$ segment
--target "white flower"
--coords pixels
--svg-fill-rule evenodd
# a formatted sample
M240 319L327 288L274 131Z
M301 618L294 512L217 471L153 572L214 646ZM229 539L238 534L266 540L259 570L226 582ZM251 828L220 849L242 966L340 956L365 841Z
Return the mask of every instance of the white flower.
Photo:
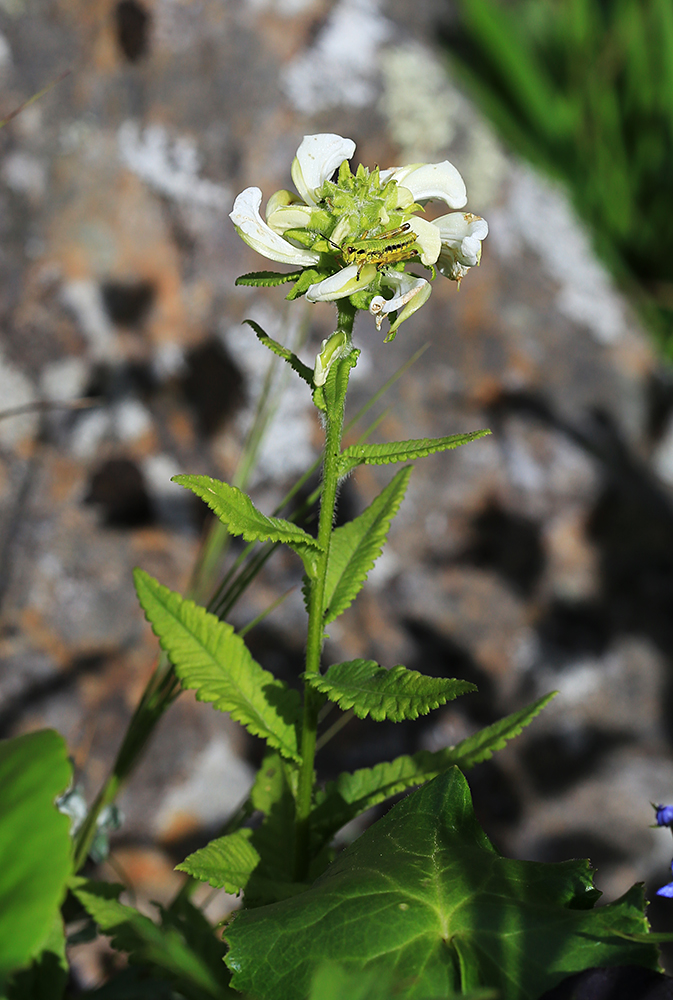
M292 163L291 173L294 184L306 204L317 205L316 193L344 160L350 160L354 153L356 147L353 141L334 134L326 133L305 136Z
M343 298L367 288L375 278L377 274L376 265L368 263L363 266L358 277L358 265L352 264L317 283L310 285L306 293L307 300L311 302L326 301L332 301Z
M437 262L438 270L447 277L458 281L462 280L469 268L479 264L481 257L481 242L488 234L488 224L484 219L471 213L451 213L432 221L439 231L441 239L441 250Z
M380 330L384 316L394 311L402 310L390 327L386 341L394 339L394 335L399 325L407 319L426 302L431 293L431 284L425 279L402 272L389 271L384 280L386 285L393 288L395 295L390 299L386 299L382 296L375 296L369 306L370 313L375 317L377 329Z
M401 187L410 191L414 201L418 203L433 199L444 200L449 207L456 209L462 208L467 203L467 194L465 184L459 172L449 161L445 160L439 163L429 164L413 164L397 168L390 168L381 172L382 183L393 178Z
M262 199L262 191L256 187L249 187L237 196L230 216L241 238L256 251L269 259L284 263L302 266L311 266L319 262L320 256L318 252L295 247L270 228L262 219L259 211Z

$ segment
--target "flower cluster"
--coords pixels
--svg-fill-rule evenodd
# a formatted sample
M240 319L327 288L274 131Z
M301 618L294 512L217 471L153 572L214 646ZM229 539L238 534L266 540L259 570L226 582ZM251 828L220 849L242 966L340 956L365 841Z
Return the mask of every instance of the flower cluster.
M298 195L286 190L277 191L267 202L264 221L260 213L262 191L251 186L237 196L230 216L242 240L268 259L301 268L288 277L296 282L288 298L304 294L310 302L348 300L354 308L370 310L379 330L385 317L390 323L387 340L392 340L400 324L411 316L428 298L432 288L427 278L405 271L408 264L422 264L434 278L437 271L458 283L481 258L481 242L489 232L486 221L476 215L455 211L429 222L418 214L428 200L441 200L453 210L464 208L467 198L464 180L449 161L370 171L361 165L354 174L348 162L355 152L355 142L334 134L305 135L293 162L291 173ZM266 271L264 283L278 283Z
M652 804L655 811L655 826L662 826L673 827L673 806L660 804L658 805ZM663 897L673 898L673 882L671 882L657 890L656 894ZM673 861L671 867L673 872Z

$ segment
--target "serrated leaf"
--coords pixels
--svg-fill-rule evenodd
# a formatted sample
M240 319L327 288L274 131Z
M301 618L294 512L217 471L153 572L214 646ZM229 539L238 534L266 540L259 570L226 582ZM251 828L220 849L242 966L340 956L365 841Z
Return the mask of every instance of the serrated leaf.
M55 804L56 797L65 790L71 780L72 772L63 738L52 730L43 730L0 742L0 911L0 991L12 972L28 964L45 946L52 932L72 866L69 818L59 812Z
M413 755L403 755L392 761L380 763L371 768L359 769L353 773L343 772L318 795L311 817L311 827L314 838L314 846L317 850L347 823L370 808L411 787L427 782L457 764L463 771L491 757L494 752L501 749L527 726L557 693L553 691L520 710L483 729L454 746L434 752L421 751Z
M657 968L656 946L628 942L614 932L646 933L642 887L636 887L615 903L591 909L599 893L593 888L588 861L549 864L505 859L494 849L474 817L468 786L459 769L454 767L395 806L342 853L310 889L297 898L236 915L225 936L229 947L225 962L233 972L232 986L263 1000L299 1000L307 996L315 971L323 961L337 961L347 954L349 970L362 972L394 970L401 1000L419 1000L482 987L497 989L501 1000L534 1000L570 973L595 965L634 964Z
M253 734L266 740L269 745L291 759L300 762L296 725L299 718L299 695L255 662L244 642L234 631L232 626L161 584L144 571L135 569L134 578L139 601L162 647L169 656L184 687L196 690L198 700L212 703L216 709L227 712Z
M312 284L316 283L329 275L328 270L318 270L307 267L303 272L291 290L286 296L286 299L291 301L298 298L305 293Z
M301 276L302 270L284 273L268 271L251 272L240 276L235 280L235 285L262 287L272 287L295 281Z
M260 856L250 842L253 831L249 828L243 828L232 833L212 840L204 847L191 854L181 863L176 866L177 870L185 872L194 878L208 883L215 888L224 888L229 894L238 894L246 885L252 873L259 863Z
M181 993L192 1000L221 999L223 990L226 986L226 978L215 973L204 960L186 941L183 934L173 926L159 926L133 908L120 903L118 897L123 890L123 886L77 878L72 880L71 890L84 908L105 934L111 937L113 947L128 954L131 962L146 965L176 985Z
M376 721L388 720L395 722L416 718L460 696L477 690L476 686L470 682L458 679L430 677L400 665L387 669L370 660L358 659L331 665L325 675L305 675L305 681L345 711L351 709L357 717L364 718L370 715Z
M260 341L270 350L279 357L286 361L299 376L313 389L313 370L307 366L290 350L266 334L264 330L254 320L246 319L243 322L251 327Z
M364 464L382 465L410 461L436 453L453 449L492 434L488 428L473 432L453 435L447 437L422 439L374 444L358 444L347 447L341 454L338 475L345 476L359 465Z
M264 515L255 506L249 496L236 487L208 476L188 475L176 475L170 480L189 489L206 502L232 535L240 535L247 541L269 541L287 544L300 556L309 575L315 575L316 556L320 550L318 542L300 527L284 519Z
M366 510L358 517L334 531L331 540L325 586L325 624L334 620L350 605L362 587L385 543L390 525L404 497L412 467L410 466L399 471L392 480Z

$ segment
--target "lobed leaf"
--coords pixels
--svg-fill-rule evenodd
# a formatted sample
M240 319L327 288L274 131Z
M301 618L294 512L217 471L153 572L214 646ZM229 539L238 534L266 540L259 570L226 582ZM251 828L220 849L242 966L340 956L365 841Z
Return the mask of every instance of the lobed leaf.
M330 666L325 675L304 675L306 682L344 710L352 709L356 716L363 719L369 715L376 721L387 720L397 722L427 714L432 710L461 695L478 690L471 682L456 679L430 677L400 665L387 669L370 660L357 659Z
M295 281L301 276L302 270L280 273L282 272L263 271L247 273L238 277L235 282L235 285L260 287L274 287L286 283Z
M397 512L405 494L412 468L408 466L397 473L393 479L365 511L358 517L334 531L331 539L325 585L325 624L334 620L350 605L362 587L385 543L391 522Z
M340 457L339 476L347 475L360 464L379 465L411 461L436 453L453 449L491 434L490 429L483 429L478 431L432 439L432 438L374 444L355 444L344 449Z
M399 1000L423 1000L492 987L501 1000L534 1000L568 975L592 965L636 964L656 969L658 957L654 944L631 942L618 935L647 933L642 887L636 886L615 903L593 909L599 894L593 886L587 860L551 864L506 859L495 850L475 819L467 783L459 769L454 767L399 803L348 847L313 885L298 898L237 914L225 935L229 948L225 961L233 973L232 986L262 1000L301 1000L308 995L314 974L323 962L347 959L350 972L388 974L394 969Z
M8 977L12 972L26 965L48 945L72 868L69 818L58 811L54 799L65 790L71 780L72 770L67 758L67 749L61 736L52 730L43 730L0 742L0 911L0 996Z
M255 506L247 494L235 487L207 476L189 475L174 475L173 481L191 490L204 501L233 535L240 535L247 541L268 541L288 544L302 559L308 575L315 575L315 561L320 548L317 541L300 527L284 519L264 515Z
M347 823L370 808L411 787L427 782L457 764L463 771L489 758L524 729L557 693L553 691L520 710L483 729L454 746L434 752L421 751L413 755L401 756L390 762L382 762L371 768L359 769L353 773L343 772L318 795L311 817L311 826L317 849Z
M286 361L292 368L312 389L313 387L313 370L307 366L290 350L266 334L264 330L254 320L246 319L243 322L251 327L260 341L270 350L279 357Z
M253 734L266 740L269 745L290 759L300 761L296 724L299 718L299 695L254 661L245 643L234 631L232 626L160 584L143 570L135 569L134 578L139 601L162 647L169 656L184 687L196 690L198 700L213 703L216 709L227 712Z

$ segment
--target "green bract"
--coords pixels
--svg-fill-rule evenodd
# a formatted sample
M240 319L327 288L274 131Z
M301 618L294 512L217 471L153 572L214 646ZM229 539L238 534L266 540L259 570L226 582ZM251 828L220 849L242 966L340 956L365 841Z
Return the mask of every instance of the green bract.
M349 300L356 309L367 310L375 317L379 330L385 316L389 321L387 340L392 340L399 325L426 301L432 289L427 278L406 272L407 265L419 264L429 269L434 279L436 266L447 277L460 282L471 266L479 264L482 240L488 234L487 222L471 213L454 212L431 223L418 215L426 201L443 200L451 209L463 208L467 200L465 185L457 169L448 161L432 164L414 164L382 171L359 165L353 174L348 162L356 149L353 141L333 134L305 135L292 165L292 176L301 197L283 189L273 194L266 206L266 222L260 216L261 189L250 186L237 197L231 216L241 238L266 258L301 267L290 278L296 283L287 298L305 294L309 302ZM272 281L268 271L245 275L239 281L243 284L270 285ZM316 385L324 385L324 365L316 374ZM330 179L338 167L336 180ZM279 274L277 284L286 278Z

